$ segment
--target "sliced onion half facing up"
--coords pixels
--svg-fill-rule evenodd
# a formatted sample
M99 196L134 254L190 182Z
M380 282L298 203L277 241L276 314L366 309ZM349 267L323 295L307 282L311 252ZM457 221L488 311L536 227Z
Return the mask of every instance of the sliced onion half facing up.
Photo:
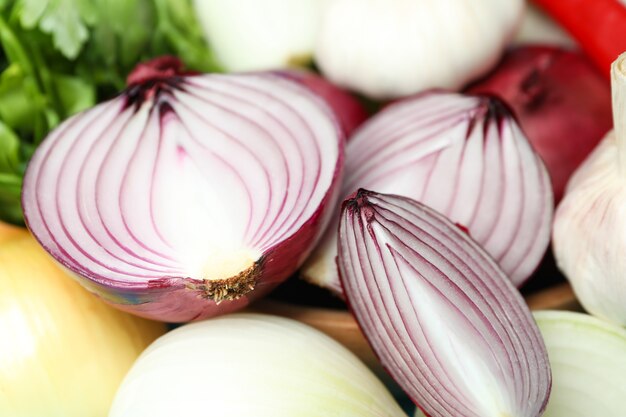
M521 286L537 267L548 247L553 209L553 197L549 177L542 161L532 148L509 110L498 99L439 92L429 92L391 105L363 125L349 141L346 150L345 177L342 194L348 196L360 188L406 196L419 201L442 213L463 228L490 253L516 286ZM301 272L307 280L340 292L340 286L335 264L337 219Z
M478 244L442 215L411 199L361 190L344 203L340 223L338 265L347 300L365 335L384 366L410 397L431 417L539 417L546 406L551 386L551 375L546 349L532 316L522 297L493 260Z
M33 157L25 176L23 205L28 226L39 241L56 260L76 274L84 285L120 308L154 319L185 322L239 309L289 276L303 262L328 221L329 209L335 206L342 167L344 141L335 118L323 101L300 85L272 74L228 75L183 75L178 60L166 58L143 64L129 79L130 86L122 95L69 119L49 135Z

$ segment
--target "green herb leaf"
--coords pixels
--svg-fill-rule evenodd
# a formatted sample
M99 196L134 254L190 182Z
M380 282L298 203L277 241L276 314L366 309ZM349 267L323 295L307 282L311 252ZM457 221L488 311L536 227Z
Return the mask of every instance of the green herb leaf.
M52 35L55 47L66 57L72 59L76 58L89 37L89 33L81 12L82 10L88 17L93 19L93 9L86 6L85 1L65 0L23 0L21 23L24 28L31 29L38 27L42 32Z
M95 86L89 82L79 77L59 74L53 77L53 82L63 108L63 115L67 117L94 106L96 102L96 93Z

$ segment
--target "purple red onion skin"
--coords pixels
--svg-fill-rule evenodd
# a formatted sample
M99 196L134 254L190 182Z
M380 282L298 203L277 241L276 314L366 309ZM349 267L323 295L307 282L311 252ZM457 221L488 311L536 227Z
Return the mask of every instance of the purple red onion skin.
M612 126L611 100L610 85L582 53L549 46L524 46L509 51L494 72L469 88L468 92L478 94L493 94L505 101L513 110L529 140L544 161L551 176L556 202L561 199L569 177Z

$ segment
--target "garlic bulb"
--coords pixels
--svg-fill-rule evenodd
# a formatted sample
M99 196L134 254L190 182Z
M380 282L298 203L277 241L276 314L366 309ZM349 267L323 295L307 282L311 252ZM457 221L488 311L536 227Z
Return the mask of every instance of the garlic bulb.
M613 99L614 131L610 132L575 173L568 184L565 195L556 212L553 230L553 245L557 264L570 281L579 300L590 313L626 326L626 237L626 54L622 54L614 63L611 70Z
M311 60L318 31L320 18L328 0L194 0L194 9L206 37L221 64L229 71L246 71L282 68L297 65L307 65Z
M406 416L383 385L366 366L342 345L318 331L294 320L259 314L235 314L182 326L157 340L141 356L128 374L117 393L109 417L170 417L174 416L197 417L205 416L236 417L306 417L329 416L354 417L401 417Z
M103 417L108 412L116 389L136 358L152 341L165 332L165 324L152 322L117 311L89 293L59 268L31 236L25 235L0 244L0 359L0 416L23 417L43 416L56 417Z
M322 71L331 81L374 98L390 98L403 96L430 88L457 89L486 72L495 64L521 18L525 2L521 0L336 0L329 5L323 16L314 58Z

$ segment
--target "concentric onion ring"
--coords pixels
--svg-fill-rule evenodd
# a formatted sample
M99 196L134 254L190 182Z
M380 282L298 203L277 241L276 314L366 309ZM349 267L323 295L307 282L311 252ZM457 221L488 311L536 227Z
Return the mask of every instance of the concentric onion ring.
M192 320L240 308L290 275L302 263L327 221L329 206L334 207L342 164L343 139L335 119L323 101L295 83L270 74L230 75L182 75L155 64L148 76L138 77L123 95L67 120L44 141L29 165L24 184L23 205L29 229L54 258L81 278L82 283L119 307L151 318L173 321Z

